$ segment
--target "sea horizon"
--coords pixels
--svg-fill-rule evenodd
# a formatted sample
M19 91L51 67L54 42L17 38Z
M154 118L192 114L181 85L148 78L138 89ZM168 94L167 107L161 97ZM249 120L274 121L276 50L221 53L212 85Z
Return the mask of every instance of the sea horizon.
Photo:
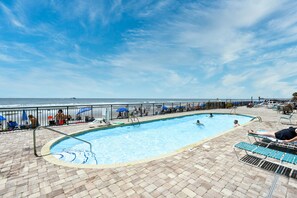
M224 98L220 99L220 98L182 98L80 98L72 97L70 98L0 98L0 108L28 107L45 106L61 106L61 105L65 106L70 105L68 106L75 105L89 105L93 104L93 105L116 104L130 104L153 103L162 103L191 102L196 102L219 101L228 101L226 100L239 101L237 100L246 101L251 99L235 99L227 98L229 99Z

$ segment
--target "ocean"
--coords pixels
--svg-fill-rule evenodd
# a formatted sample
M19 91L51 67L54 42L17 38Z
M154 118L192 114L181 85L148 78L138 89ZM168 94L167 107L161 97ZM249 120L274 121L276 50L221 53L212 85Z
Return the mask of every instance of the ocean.
M162 98L164 99L144 98L0 98L0 108L4 108L27 107L31 107L54 106L58 106L85 105L89 105L94 104L92 105L111 104L134 104L155 103L166 103L189 102L205 102L210 100L213 101L217 101L217 99L168 99ZM226 100L221 100L224 101Z

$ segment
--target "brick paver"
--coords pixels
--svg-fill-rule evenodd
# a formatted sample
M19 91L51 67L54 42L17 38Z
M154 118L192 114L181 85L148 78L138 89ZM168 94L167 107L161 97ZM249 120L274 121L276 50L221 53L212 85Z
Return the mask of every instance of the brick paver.
M0 133L0 197L267 197L275 175L270 172L238 162L233 152L232 145L241 140L248 141L245 132L249 129L261 129L265 128L277 130L288 126L278 123L279 114L270 109L262 108L251 108L241 107L237 109L237 113L249 114L262 117L263 122L254 122L248 125L239 127L228 133L205 142L195 147L169 157L135 165L115 168L101 169L88 169L72 168L56 165L46 161L41 157L35 157L33 153L32 131ZM297 180L280 175L272 197L295 197L297 192ZM37 131L38 152L44 144L59 136L50 131L43 129ZM69 133L90 129L87 124L77 124L79 125L56 127L60 130ZM211 110L200 112L211 112L230 113L229 109ZM191 114L195 112L188 112L172 115L166 115L161 117ZM152 118L144 116L141 121ZM160 117L152 117L155 119Z

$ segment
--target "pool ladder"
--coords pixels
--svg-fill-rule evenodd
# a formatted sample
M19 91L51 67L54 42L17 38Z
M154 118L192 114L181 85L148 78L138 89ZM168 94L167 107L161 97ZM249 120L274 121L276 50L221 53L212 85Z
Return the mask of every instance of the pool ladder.
M234 105L231 109L230 114L236 114L236 111L237 107L235 106Z
M129 123L129 119L130 119L132 123L135 123L137 120L137 124L141 125L140 124L138 117L134 115L133 115L129 118L128 117L128 121Z
M39 129L43 128L60 134L77 140L85 143L89 145L90 151L90 152L93 156L96 161L97 161L96 158L95 154L92 150L92 144L89 142L85 140L69 135L65 133L51 128L40 126L36 128L33 131L33 137L34 151L34 155L37 157L41 157L37 154L36 143L36 130Z

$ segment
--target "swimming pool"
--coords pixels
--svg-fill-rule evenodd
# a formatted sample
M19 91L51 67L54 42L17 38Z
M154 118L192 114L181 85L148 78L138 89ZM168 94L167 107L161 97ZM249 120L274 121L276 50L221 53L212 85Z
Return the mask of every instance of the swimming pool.
M252 117L240 115L220 114L216 114L211 118L206 114L197 114L193 115L160 120L143 123L139 125L128 125L114 128L100 129L76 135L79 138L88 141L92 144L92 150L90 151L89 145L72 138L65 138L56 142L50 147L50 153L58 159L68 163L81 164L94 164L105 165L134 162L154 158L174 152L184 147L198 142L207 138L215 136L230 129L234 128L233 121L238 120L241 125L250 121ZM197 120L204 124L202 127L196 124Z

